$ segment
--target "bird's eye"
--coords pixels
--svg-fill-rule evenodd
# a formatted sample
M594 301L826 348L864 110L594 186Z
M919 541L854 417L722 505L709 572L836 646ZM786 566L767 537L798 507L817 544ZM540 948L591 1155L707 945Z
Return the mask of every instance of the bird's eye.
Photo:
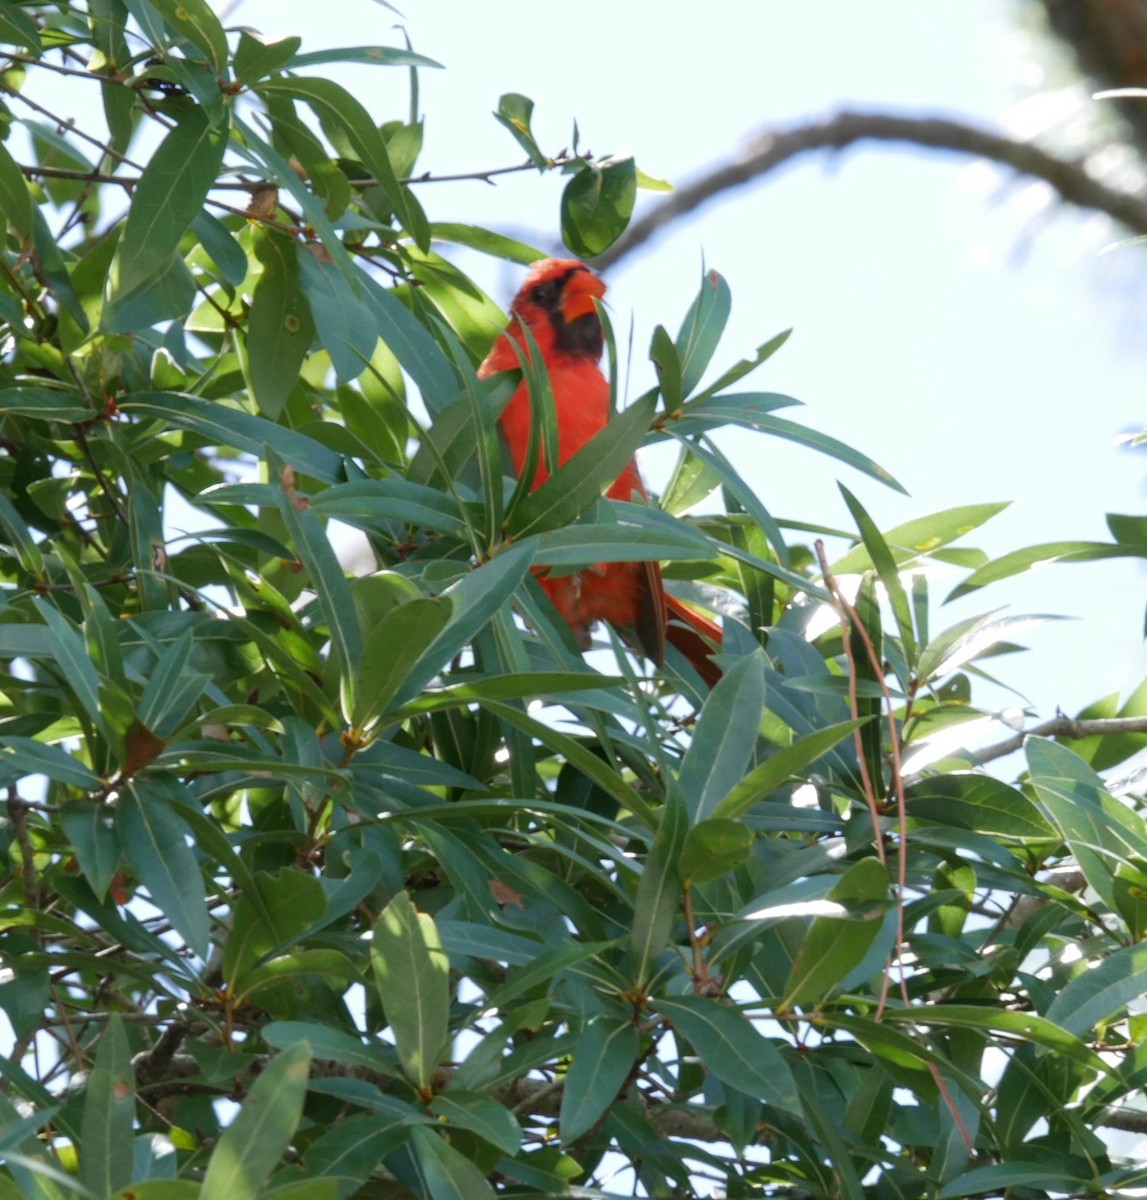
M552 307L557 299L559 288L553 280L536 284L530 292L530 297L533 302L544 307Z

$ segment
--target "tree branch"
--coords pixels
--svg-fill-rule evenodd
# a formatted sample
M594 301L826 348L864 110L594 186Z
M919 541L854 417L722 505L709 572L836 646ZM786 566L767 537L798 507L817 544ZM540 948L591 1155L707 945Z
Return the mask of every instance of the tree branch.
M1079 720L1061 715L994 745L978 750L968 751L981 764L1006 756L1022 749L1028 738L1035 736L1047 736L1064 737L1075 740L1098 736L1121 734L1147 734L1147 718L1100 718Z
M881 113L842 112L825 120L777 130L767 130L756 136L741 160L728 163L683 186L634 223L616 243L592 261L599 270L612 266L678 219L734 188L753 182L802 154L825 149L842 150L862 141L899 143L989 159L1051 185L1063 201L1106 213L1137 234L1147 235L1147 203L1132 194L1108 186L1091 176L1082 162L1061 159L1035 146L960 121L936 117L905 116Z

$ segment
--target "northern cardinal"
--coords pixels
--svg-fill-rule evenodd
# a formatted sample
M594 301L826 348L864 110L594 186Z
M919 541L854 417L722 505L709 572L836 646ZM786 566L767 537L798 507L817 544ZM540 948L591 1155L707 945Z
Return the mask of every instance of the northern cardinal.
M513 302L510 323L478 370L480 378L520 368L521 362L513 344L528 350L522 327L528 327L546 367L552 391L558 435L558 465L563 464L608 423L611 390L599 365L605 337L595 304L606 292L602 280L578 260L548 259L534 264ZM709 657L722 643L719 627L664 591L659 563L646 561L634 563L599 563L575 574L551 578L542 567L537 572L540 584L584 649L590 646L590 628L603 619L655 664L662 665L666 640L681 651L711 688L721 676L720 668ZM514 391L499 420L517 473L524 470L532 419L527 383L523 381ZM646 494L636 463L631 461L605 495L626 501ZM547 465L539 460L532 486L536 490L548 477Z

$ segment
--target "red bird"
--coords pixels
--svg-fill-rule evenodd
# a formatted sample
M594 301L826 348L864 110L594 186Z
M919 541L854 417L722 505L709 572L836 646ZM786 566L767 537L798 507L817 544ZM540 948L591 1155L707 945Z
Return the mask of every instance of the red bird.
M534 264L512 305L510 323L478 370L481 379L521 366L514 344L528 350L522 326L528 327L549 374L558 432L558 464L563 464L608 423L610 408L610 387L599 365L605 339L595 304L605 293L605 285L586 265L576 260L548 259ZM711 687L722 673L709 656L721 645L720 627L665 592L658 562L600 563L574 574L549 579L544 568L538 568L539 583L585 649L590 645L590 629L599 619L607 622L657 666L663 663L666 640L679 649ZM499 420L517 473L524 471L532 419L527 383L523 382L516 388ZM626 501L646 494L636 463L631 461L605 495ZM545 462L539 462L532 486L535 490L549 477Z

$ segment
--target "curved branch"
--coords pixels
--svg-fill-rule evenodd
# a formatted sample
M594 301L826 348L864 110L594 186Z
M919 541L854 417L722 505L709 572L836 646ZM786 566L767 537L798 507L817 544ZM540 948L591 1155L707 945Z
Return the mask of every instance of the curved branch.
M1122 734L1147 734L1147 718L1139 717L1076 719L1061 715L994 745L969 752L981 764L1009 755L1022 749L1029 737L1063 737L1076 740L1099 736Z
M843 112L825 120L778 130L767 130L756 136L742 159L727 163L683 186L634 223L615 244L592 261L600 270L615 264L673 222L732 189L754 181L804 153L826 149L841 150L863 141L893 142L985 158L1051 185L1063 201L1106 213L1137 234L1147 235L1147 204L1137 196L1109 186L1091 176L1081 161L1063 160L1031 144L948 118L904 116L880 113Z

